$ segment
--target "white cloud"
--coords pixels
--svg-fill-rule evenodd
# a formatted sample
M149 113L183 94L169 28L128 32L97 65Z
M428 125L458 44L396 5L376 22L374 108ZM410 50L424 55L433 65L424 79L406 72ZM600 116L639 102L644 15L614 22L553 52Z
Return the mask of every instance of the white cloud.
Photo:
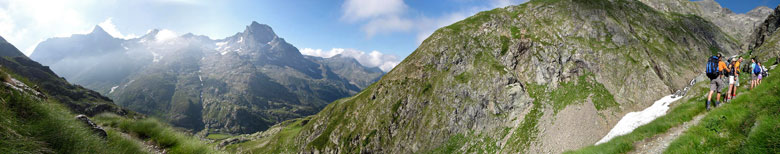
M81 10L95 2L95 0L11 0L7 1L0 1L0 5L4 5L0 9L0 35L20 49L24 49L25 55L30 55L37 44L41 39L56 36L60 36L63 34L72 34L78 32L93 28L94 24L88 24L85 18L80 12Z
M98 24L98 25L104 29L107 33L116 38L128 39L137 38L138 36L134 34L123 35L116 27L117 26L113 24L112 20L113 19L109 17L104 21Z
M362 29L366 36L370 38L377 34L384 34L396 32L404 32L413 31L417 33L416 38L418 43L420 43L432 34L435 30L464 19L479 12L511 5L516 5L529 1L527 0L490 0L484 5L471 7L467 9L450 12L435 18L429 18L421 14L414 16L409 16L413 10L408 7L403 0L346 0L343 5L343 10L342 19L350 22L363 21Z
M355 58L360 64L369 67L377 67L386 72L390 71L395 66L401 62L395 55L384 54L380 52L375 50L368 53L358 50L354 49L334 48L328 51L324 51L321 49L303 48L300 52L305 55L315 56L320 57L329 58L340 54L343 56Z
M402 0L346 0L342 6L343 10L343 14L342 19L349 21L354 21L379 17L380 18L391 16L397 16L405 12L408 7Z
M66 37L75 34L85 34L91 32L93 27L99 23L103 29L114 37L123 38L131 38L137 36L132 34L126 34L122 35L113 24L110 17L107 20L105 14L89 13L120 3L124 4L126 2L97 0L0 0L0 35L19 49L23 49L24 54L29 56L34 50L38 43L42 40L53 37ZM198 4L202 0L165 0L159 1L137 2L140 3L157 3L180 4Z
M412 20L407 19L398 17L389 17L383 18L374 19L370 21L362 27L362 29L368 37L372 37L376 34L381 33L389 33L399 31L407 31L413 28L414 24Z
M170 30L166 29L163 29L159 31L155 36L156 41L161 42L172 39L178 37L178 35L174 32Z
M342 6L342 19L351 22L363 21L367 22L362 27L362 31L364 31L369 38L379 33L384 33L409 31L413 26L414 22L410 19L402 17L404 13L408 11L408 7L403 0L346 0Z

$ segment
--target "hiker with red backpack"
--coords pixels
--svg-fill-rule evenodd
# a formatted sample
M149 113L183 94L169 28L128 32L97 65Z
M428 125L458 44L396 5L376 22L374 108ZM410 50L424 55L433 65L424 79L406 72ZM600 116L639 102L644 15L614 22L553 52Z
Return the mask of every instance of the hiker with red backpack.
M711 102L713 93L717 93L716 100L713 105L713 107L717 107L720 102L721 92L726 86L723 80L725 73L731 71L727 69L727 65L721 60L723 55L719 53L717 56L710 57L707 63L705 74L711 79L710 85L710 89L707 101L705 106L708 111Z

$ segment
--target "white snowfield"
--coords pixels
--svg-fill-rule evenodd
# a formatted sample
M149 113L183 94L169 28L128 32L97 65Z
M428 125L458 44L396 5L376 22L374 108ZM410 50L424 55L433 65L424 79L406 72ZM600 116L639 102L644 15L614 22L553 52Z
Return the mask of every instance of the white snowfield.
M683 98L681 97L672 98L673 95L668 95L657 101L651 106L641 111L637 112L632 112L625 115L610 131L606 136L596 143L596 145L607 142L612 139L612 138L630 133L635 129L650 122L659 117L665 115L671 103Z

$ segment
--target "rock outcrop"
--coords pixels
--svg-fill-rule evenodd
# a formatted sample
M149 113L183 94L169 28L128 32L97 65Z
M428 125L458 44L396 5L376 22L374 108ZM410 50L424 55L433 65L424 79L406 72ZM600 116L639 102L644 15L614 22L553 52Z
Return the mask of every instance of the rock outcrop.
M87 126L91 130L100 137L104 139L107 137L107 134L105 130L101 127L94 123L85 115L77 115L75 118L80 121Z
M683 0L639 0L644 3L658 10L663 12L685 14L692 14L703 18L713 23L730 36L733 41L740 43L742 52L747 49L748 42L742 42L749 38L752 32L768 15L772 13L772 9L764 6L759 6L748 12L743 14L737 14L728 9L723 7L718 3L713 0L701 0L697 1Z
M759 60L767 60L773 58L780 58L780 44L777 43L780 42L780 33L777 33L778 28L780 28L780 6L778 6L771 15L768 16L754 31L747 43L749 43L749 51L752 51L751 55L753 56L760 57Z

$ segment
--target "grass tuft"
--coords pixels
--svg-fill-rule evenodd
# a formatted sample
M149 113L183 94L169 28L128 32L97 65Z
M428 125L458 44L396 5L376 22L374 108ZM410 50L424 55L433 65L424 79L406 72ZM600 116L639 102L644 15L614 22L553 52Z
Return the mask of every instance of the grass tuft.
M175 130L171 127L153 118L140 119L138 120L125 118L112 114L100 114L94 118L100 124L108 127L112 127L136 136L142 139L149 140L161 147L167 149L169 153L203 154L214 153L218 152L198 139L192 136L184 134Z

